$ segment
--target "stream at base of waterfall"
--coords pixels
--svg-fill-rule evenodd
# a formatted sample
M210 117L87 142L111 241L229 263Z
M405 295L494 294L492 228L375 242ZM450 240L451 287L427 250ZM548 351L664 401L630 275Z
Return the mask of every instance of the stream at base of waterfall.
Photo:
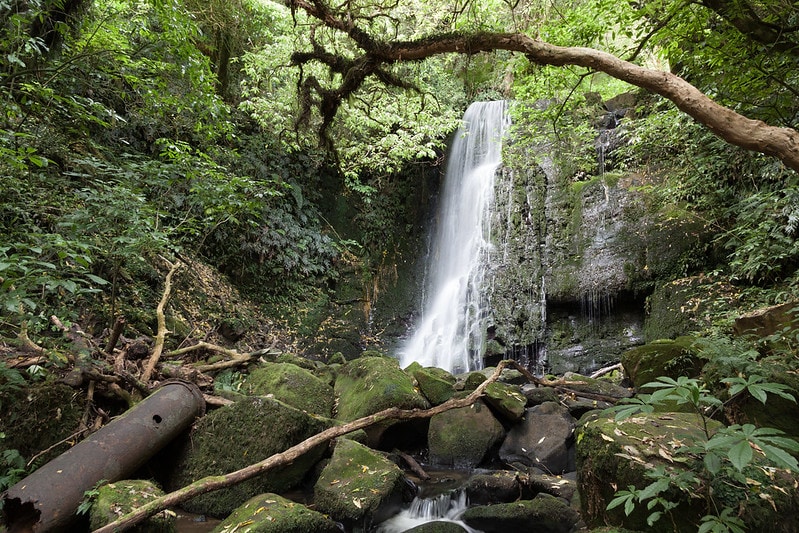
M460 373L482 368L482 356L486 339L486 320L488 309L485 287L488 255L490 248L490 211L494 203L494 177L501 162L502 138L509 124L506 101L474 102L463 116L463 125L455 135L448 154L447 167L431 251L429 255L422 315L399 354L400 363L403 368L415 361L424 366L440 367L452 373Z

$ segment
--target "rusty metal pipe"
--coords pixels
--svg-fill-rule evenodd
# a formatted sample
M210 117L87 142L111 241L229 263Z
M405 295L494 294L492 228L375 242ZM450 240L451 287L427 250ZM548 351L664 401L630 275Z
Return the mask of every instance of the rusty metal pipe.
M205 402L200 390L189 382L169 381L128 411L73 447L35 471L2 494L3 508L3 522L10 532L26 532L41 533L66 530L73 519L86 491L91 489L101 480L116 481L132 474L143 465L157 452L191 425L195 418L204 414Z

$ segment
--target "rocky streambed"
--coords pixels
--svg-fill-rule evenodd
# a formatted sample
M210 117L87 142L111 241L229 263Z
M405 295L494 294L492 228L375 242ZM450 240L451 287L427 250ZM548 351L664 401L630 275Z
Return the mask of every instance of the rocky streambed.
M486 385L495 368L455 376L437 368L424 368L415 364L403 370L395 359L371 351L352 361L337 357L325 363L287 355L258 363L238 382L217 390L227 404L211 408L186 434L172 442L132 478L104 485L93 492L90 518L78 523L74 531L96 529L161 494L203 479L232 472L280 453L323 431L393 407L418 413L467 397L480 386L483 394L473 402L426 417L383 418L364 428L316 445L298 458L245 481L188 499L180 507L196 515L221 520L212 531L336 532L457 531L507 532L512 531L560 532L585 531L608 525L644 531L673 531L674 522L665 520L648 527L646 512L625 513L622 508L607 509L619 488L647 486L647 472L664 465L675 472L692 465L675 461L676 449L697 438L702 422L696 414L677 409L640 414L619 421L606 409L637 392L633 386L652 373L696 374L700 365L690 365L690 346L679 340L654 343L627 352L621 370L598 379L571 373L545 380L514 368L504 368ZM796 476L774 476L771 485L761 484L760 494L732 494L744 519L758 525L773 519L776 510L787 517L799 514ZM676 499L677 511L688 531L702 517L695 501ZM149 519L145 527L160 531L174 530L174 513L162 512ZM778 531L797 530L787 522Z

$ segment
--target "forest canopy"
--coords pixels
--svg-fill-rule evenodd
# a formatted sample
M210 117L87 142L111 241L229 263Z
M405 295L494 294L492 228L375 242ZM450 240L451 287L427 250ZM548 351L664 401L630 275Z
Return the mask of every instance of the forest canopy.
M516 113L529 113L539 101L554 103L543 118L561 139L580 133L571 111L587 108L592 92L606 99L639 86L665 97L727 142L776 157L752 178L745 164L736 169L736 181L780 183L788 168L798 168L799 15L792 1L705 0L649 0L641 2L534 0L353 0L336 3L326 0L211 0L23 0L0 2L0 87L4 113L0 119L0 170L3 174L0 303L14 326L32 321L46 328L47 309L76 314L76 303L102 293L111 316L122 299L139 294L125 281L161 279L152 267L152 257L185 252L206 259L236 280L271 279L256 288L286 302L305 292L301 283L334 277L336 260L354 251L377 263L398 234L386 220L397 206L358 215L364 227L357 241L335 233L319 208L342 175L352 202L379 205L379 192L391 192L397 172L436 166L467 105L474 100L511 99ZM728 181L723 170L715 169L682 177L675 196L706 208L704 192ZM684 118L674 120L651 145L680 139L691 123ZM745 269L747 278L779 278L764 259ZM701 195L689 184L700 175L716 185L701 184ZM748 244L770 240L762 235L757 224ZM792 216L775 207L775 217Z

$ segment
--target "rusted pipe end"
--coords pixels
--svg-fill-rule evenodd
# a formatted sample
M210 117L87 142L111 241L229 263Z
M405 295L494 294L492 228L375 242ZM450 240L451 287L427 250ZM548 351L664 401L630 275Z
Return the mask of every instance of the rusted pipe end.
M3 503L2 523L9 528L9 533L44 533L52 531L65 531L73 520L86 491L93 489L102 479L112 483L134 473L167 444L192 425L195 419L205 414L205 401L199 387L187 381L170 380L163 383L146 398L119 417L34 472L0 495Z

